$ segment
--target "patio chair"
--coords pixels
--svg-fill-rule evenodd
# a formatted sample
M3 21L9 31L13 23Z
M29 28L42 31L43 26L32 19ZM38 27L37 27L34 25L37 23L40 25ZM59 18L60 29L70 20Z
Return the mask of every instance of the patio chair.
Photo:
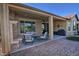
M48 35L46 31L44 34L45 35L39 36L39 39L48 39Z
M24 35L24 39L25 43L33 43L34 39L32 36L33 35Z

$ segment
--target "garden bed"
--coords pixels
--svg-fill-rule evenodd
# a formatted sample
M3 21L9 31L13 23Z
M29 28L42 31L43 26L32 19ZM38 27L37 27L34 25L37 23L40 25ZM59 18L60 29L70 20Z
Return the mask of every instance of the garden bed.
M69 36L65 38L69 39L67 40L79 41L79 36Z

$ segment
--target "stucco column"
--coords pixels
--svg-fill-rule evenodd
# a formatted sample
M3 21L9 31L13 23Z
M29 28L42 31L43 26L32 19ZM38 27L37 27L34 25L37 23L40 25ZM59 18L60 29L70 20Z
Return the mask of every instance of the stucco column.
M50 16L49 19L49 37L52 41L53 37L53 16Z
M42 30L41 25L41 20L36 20L36 24L35 22L36 26L36 33L37 35L41 35L42 31L40 30Z
M2 44L2 52L6 54L10 52L10 38L11 40L10 35L10 29L9 16L8 4L4 3L6 4L0 4L0 14L1 26L1 32Z

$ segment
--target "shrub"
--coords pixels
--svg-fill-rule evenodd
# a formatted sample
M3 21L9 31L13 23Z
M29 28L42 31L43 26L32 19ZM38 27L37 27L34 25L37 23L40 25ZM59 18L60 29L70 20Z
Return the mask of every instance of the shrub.
M67 38L68 40L79 41L79 36L68 36Z

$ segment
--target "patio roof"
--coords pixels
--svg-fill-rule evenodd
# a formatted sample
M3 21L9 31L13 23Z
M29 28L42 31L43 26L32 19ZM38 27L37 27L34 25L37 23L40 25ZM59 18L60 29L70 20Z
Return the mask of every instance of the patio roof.
M70 19L68 20L70 20L74 17L76 17L79 22L77 14L70 14L66 16L63 17Z
M53 16L54 18L65 19L63 20L67 20L69 19L58 15L53 14L46 11L41 10L30 6L19 3L11 3L10 2L9 7L17 8L30 11L33 12L34 12L47 16Z
M36 19L45 20L43 19L47 20L48 18L48 16L41 15L39 14L33 13L26 11L24 11L12 8L9 8L10 12L9 10L9 14L14 13L15 15L15 19L17 19L17 17L21 17L29 19Z

